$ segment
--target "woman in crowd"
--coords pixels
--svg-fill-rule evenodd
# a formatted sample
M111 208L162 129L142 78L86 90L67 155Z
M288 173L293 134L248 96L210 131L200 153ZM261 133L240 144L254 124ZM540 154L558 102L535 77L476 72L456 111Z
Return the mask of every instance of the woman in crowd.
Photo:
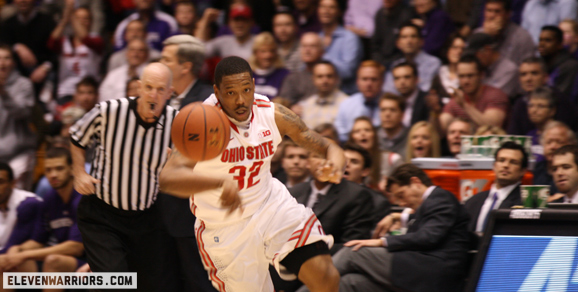
M433 78L431 87L428 98L428 105L436 107L438 106L442 107L449 102L451 93L453 93L453 89L459 87L459 83L457 75L457 65L466 45L465 39L457 34L450 36L444 50L445 54L443 54L445 64L441 66L435 77Z
M477 136L496 135L506 135L506 131L501 128L497 126L496 126L485 125L481 126L476 130L474 135Z
M364 116L362 116L355 119L354 124L350 133L348 141L350 143L354 143L369 151L372 157L372 166L371 173L366 184L372 188L384 191L386 185L383 183L386 179L396 167L404 163L403 159L399 154L392 152L379 150L379 146L377 140L377 133L370 119Z
M431 123L424 121L420 121L412 126L408 135L408 142L406 148L406 162L411 162L411 159L423 157L440 157L441 154L440 149L440 139L436 129Z
M282 59L278 54L277 45L272 34L268 32L263 32L256 36L253 45L253 53L249 60L249 62L254 72L255 86L255 92L259 94L265 95L271 99L272 98L276 97L280 90L283 81L290 72L284 68Z

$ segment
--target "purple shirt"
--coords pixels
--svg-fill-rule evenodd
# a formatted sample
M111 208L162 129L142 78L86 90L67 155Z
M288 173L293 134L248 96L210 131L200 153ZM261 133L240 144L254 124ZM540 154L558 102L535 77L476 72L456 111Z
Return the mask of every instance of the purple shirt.
M321 30L321 24L318 18L317 11L310 16L311 17L306 17L297 11L295 11L294 16L297 21L299 29L299 36L300 36L307 32L312 32L319 33Z
M11 211L10 207L6 212L16 212L16 223L4 248L0 250L0 254L4 254L11 246L18 245L26 241L31 238L37 221L38 221L40 211L42 203L40 198L36 197L27 197L19 203L17 207Z
M255 93L261 94L266 96L271 99L279 95L279 94L283 81L290 72L290 71L284 68L280 68L274 70L268 74L261 75L257 73L258 70L254 71L255 87Z
M42 205L42 209L40 217L37 221L36 227L32 239L40 243L48 245L55 245L69 240L82 242L81 235L77 223L77 208L82 195L73 190L70 199L65 204L54 188L46 196Z
M426 13L426 21L424 26L422 29L422 33L424 37L424 43L423 50L430 54L430 55L439 56L442 48L449 36L454 30L454 25L449 15L439 7L437 7Z
M537 130L538 129L534 129L530 131L525 135L533 137L532 138L532 153L537 162L543 161L545 158L543 154L543 147L541 146L540 139L540 135L538 135Z
M155 11L146 26L147 36L146 35L147 42L151 48L161 51L163 47L162 43L167 38L178 33L178 26L176 21L172 16L160 11ZM121 50L122 48L126 47L127 43L124 39L124 35L126 28L130 21L137 19L139 19L139 14L135 12L123 20L117 27L114 34L114 47L115 51Z

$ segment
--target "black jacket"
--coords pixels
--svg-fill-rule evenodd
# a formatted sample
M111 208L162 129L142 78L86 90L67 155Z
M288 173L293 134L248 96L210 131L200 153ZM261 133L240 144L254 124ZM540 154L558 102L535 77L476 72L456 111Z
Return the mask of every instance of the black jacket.
M335 244L331 250L332 255L339 250L345 242L356 239L368 239L372 225L372 216L374 210L373 199L368 189L357 184L343 179L340 184L332 184L324 199L320 201L313 211L321 224L325 233L333 236ZM290 189L290 193L295 197L298 202L305 205L308 201L312 191L311 182L304 182L297 185Z
M213 95L213 87L209 85L203 83L199 80L197 80L193 86L186 95L184 99L181 102L181 108L188 104L199 101L203 101L208 98L212 93Z
M465 207L470 217L470 220L468 228L469 232L475 232L480 212L483 205L485 201L489 195L489 191L485 191L474 195L474 196L467 200L465 204ZM510 208L515 205L522 205L520 193L520 186L515 187L502 202L498 208L501 209L505 209Z
M410 291L419 292L448 292L459 291L466 276L467 264L467 253L469 245L469 233L467 229L469 218L466 211L453 194L437 186L429 196L416 211L409 223L407 234L388 237L387 241L388 245L387 249L392 253L392 281L394 286Z

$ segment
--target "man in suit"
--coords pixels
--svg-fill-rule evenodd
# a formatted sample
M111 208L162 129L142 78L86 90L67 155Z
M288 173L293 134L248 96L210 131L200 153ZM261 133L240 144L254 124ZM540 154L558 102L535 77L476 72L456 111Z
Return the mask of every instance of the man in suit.
M551 199L558 203L578 203L578 146L574 145L566 145L556 150L553 154L552 163L551 167L554 181L558 190L559 190L560 194L555 194Z
M309 157L309 169L313 178L311 181L298 184L291 189L290 193L296 198L298 202L312 209L320 222L326 234L334 235L334 245L330 251L332 255L339 250L345 242L355 239L363 239L369 237L372 221L373 203L371 194L367 189L355 183L343 179L339 184L335 184L318 180L320 173L317 171L322 160L318 155L311 153Z
M390 204L387 198L383 193L370 189L365 183L367 178L371 173L372 162L370 153L362 147L356 144L350 143L346 143L344 146L344 153L346 160L346 166L343 178L347 180L358 184L366 188L371 193L374 207L374 210L372 214L372 228L384 217L390 212Z
M168 234L172 238L171 242L174 246L166 247L173 250L173 257L168 260L179 275L181 280L182 291L195 291L212 292L216 291L211 284L201 261L195 236L194 226L196 218L190 210L189 200L176 197L159 192L157 200L164 226ZM203 101L213 93L212 86L204 84L197 78L203 64L205 56L205 49L203 43L191 35L176 35L165 39L160 62L168 66L173 74L172 84L177 97L170 100L170 105L177 109L196 101Z
M174 98L171 98L170 105L175 108L179 109L190 103L198 101L203 101L213 93L213 87L203 83L198 79L198 75L203 65L205 57L205 46L200 40L190 35L181 34L167 38L163 43L164 47L161 54L161 58L160 62L168 66L171 70L173 74L173 82L174 92L178 95Z
M405 109L402 121L405 127L409 128L418 121L427 121L429 117L429 111L425 99L427 93L423 91L418 87L419 81L418 73L416 65L407 61L403 61L392 68L393 81L396 89L404 99L405 103Z
M410 216L393 213L385 217L378 227L377 234L384 237L367 240L356 240L346 243L344 248L333 257L334 263L341 275L340 292L357 291L394 291L401 288L405 291L426 292L459 291L465 277L469 237L467 229L468 216L465 210L452 193L433 185L430 179L421 169L411 164L404 164L397 168L388 179L388 190L400 199L406 207L412 208L416 212ZM383 236L397 221L409 228L406 234L395 236Z
M473 232L483 232L491 210L509 208L515 205L521 205L520 188L521 180L527 169L528 163L528 155L522 146L514 142L506 142L495 152L495 160L493 166L493 170L495 177L495 181L492 185L490 190L478 193L466 201L465 207L470 217L468 229Z

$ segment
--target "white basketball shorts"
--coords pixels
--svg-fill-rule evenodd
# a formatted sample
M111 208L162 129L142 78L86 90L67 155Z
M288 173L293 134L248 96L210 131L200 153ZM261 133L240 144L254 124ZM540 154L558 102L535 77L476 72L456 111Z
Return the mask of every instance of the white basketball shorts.
M268 268L271 263L282 278L286 280L294 280L298 278L279 263L294 249L322 240L331 248L333 244L333 237L325 234L319 222L311 209L298 203L282 183L273 178L271 185L271 191L269 197L257 212L252 216L233 223L221 224L206 224L201 220L197 219L195 226L196 236L201 257L205 268L214 287L221 292L238 292L257 291L269 292L274 291Z

